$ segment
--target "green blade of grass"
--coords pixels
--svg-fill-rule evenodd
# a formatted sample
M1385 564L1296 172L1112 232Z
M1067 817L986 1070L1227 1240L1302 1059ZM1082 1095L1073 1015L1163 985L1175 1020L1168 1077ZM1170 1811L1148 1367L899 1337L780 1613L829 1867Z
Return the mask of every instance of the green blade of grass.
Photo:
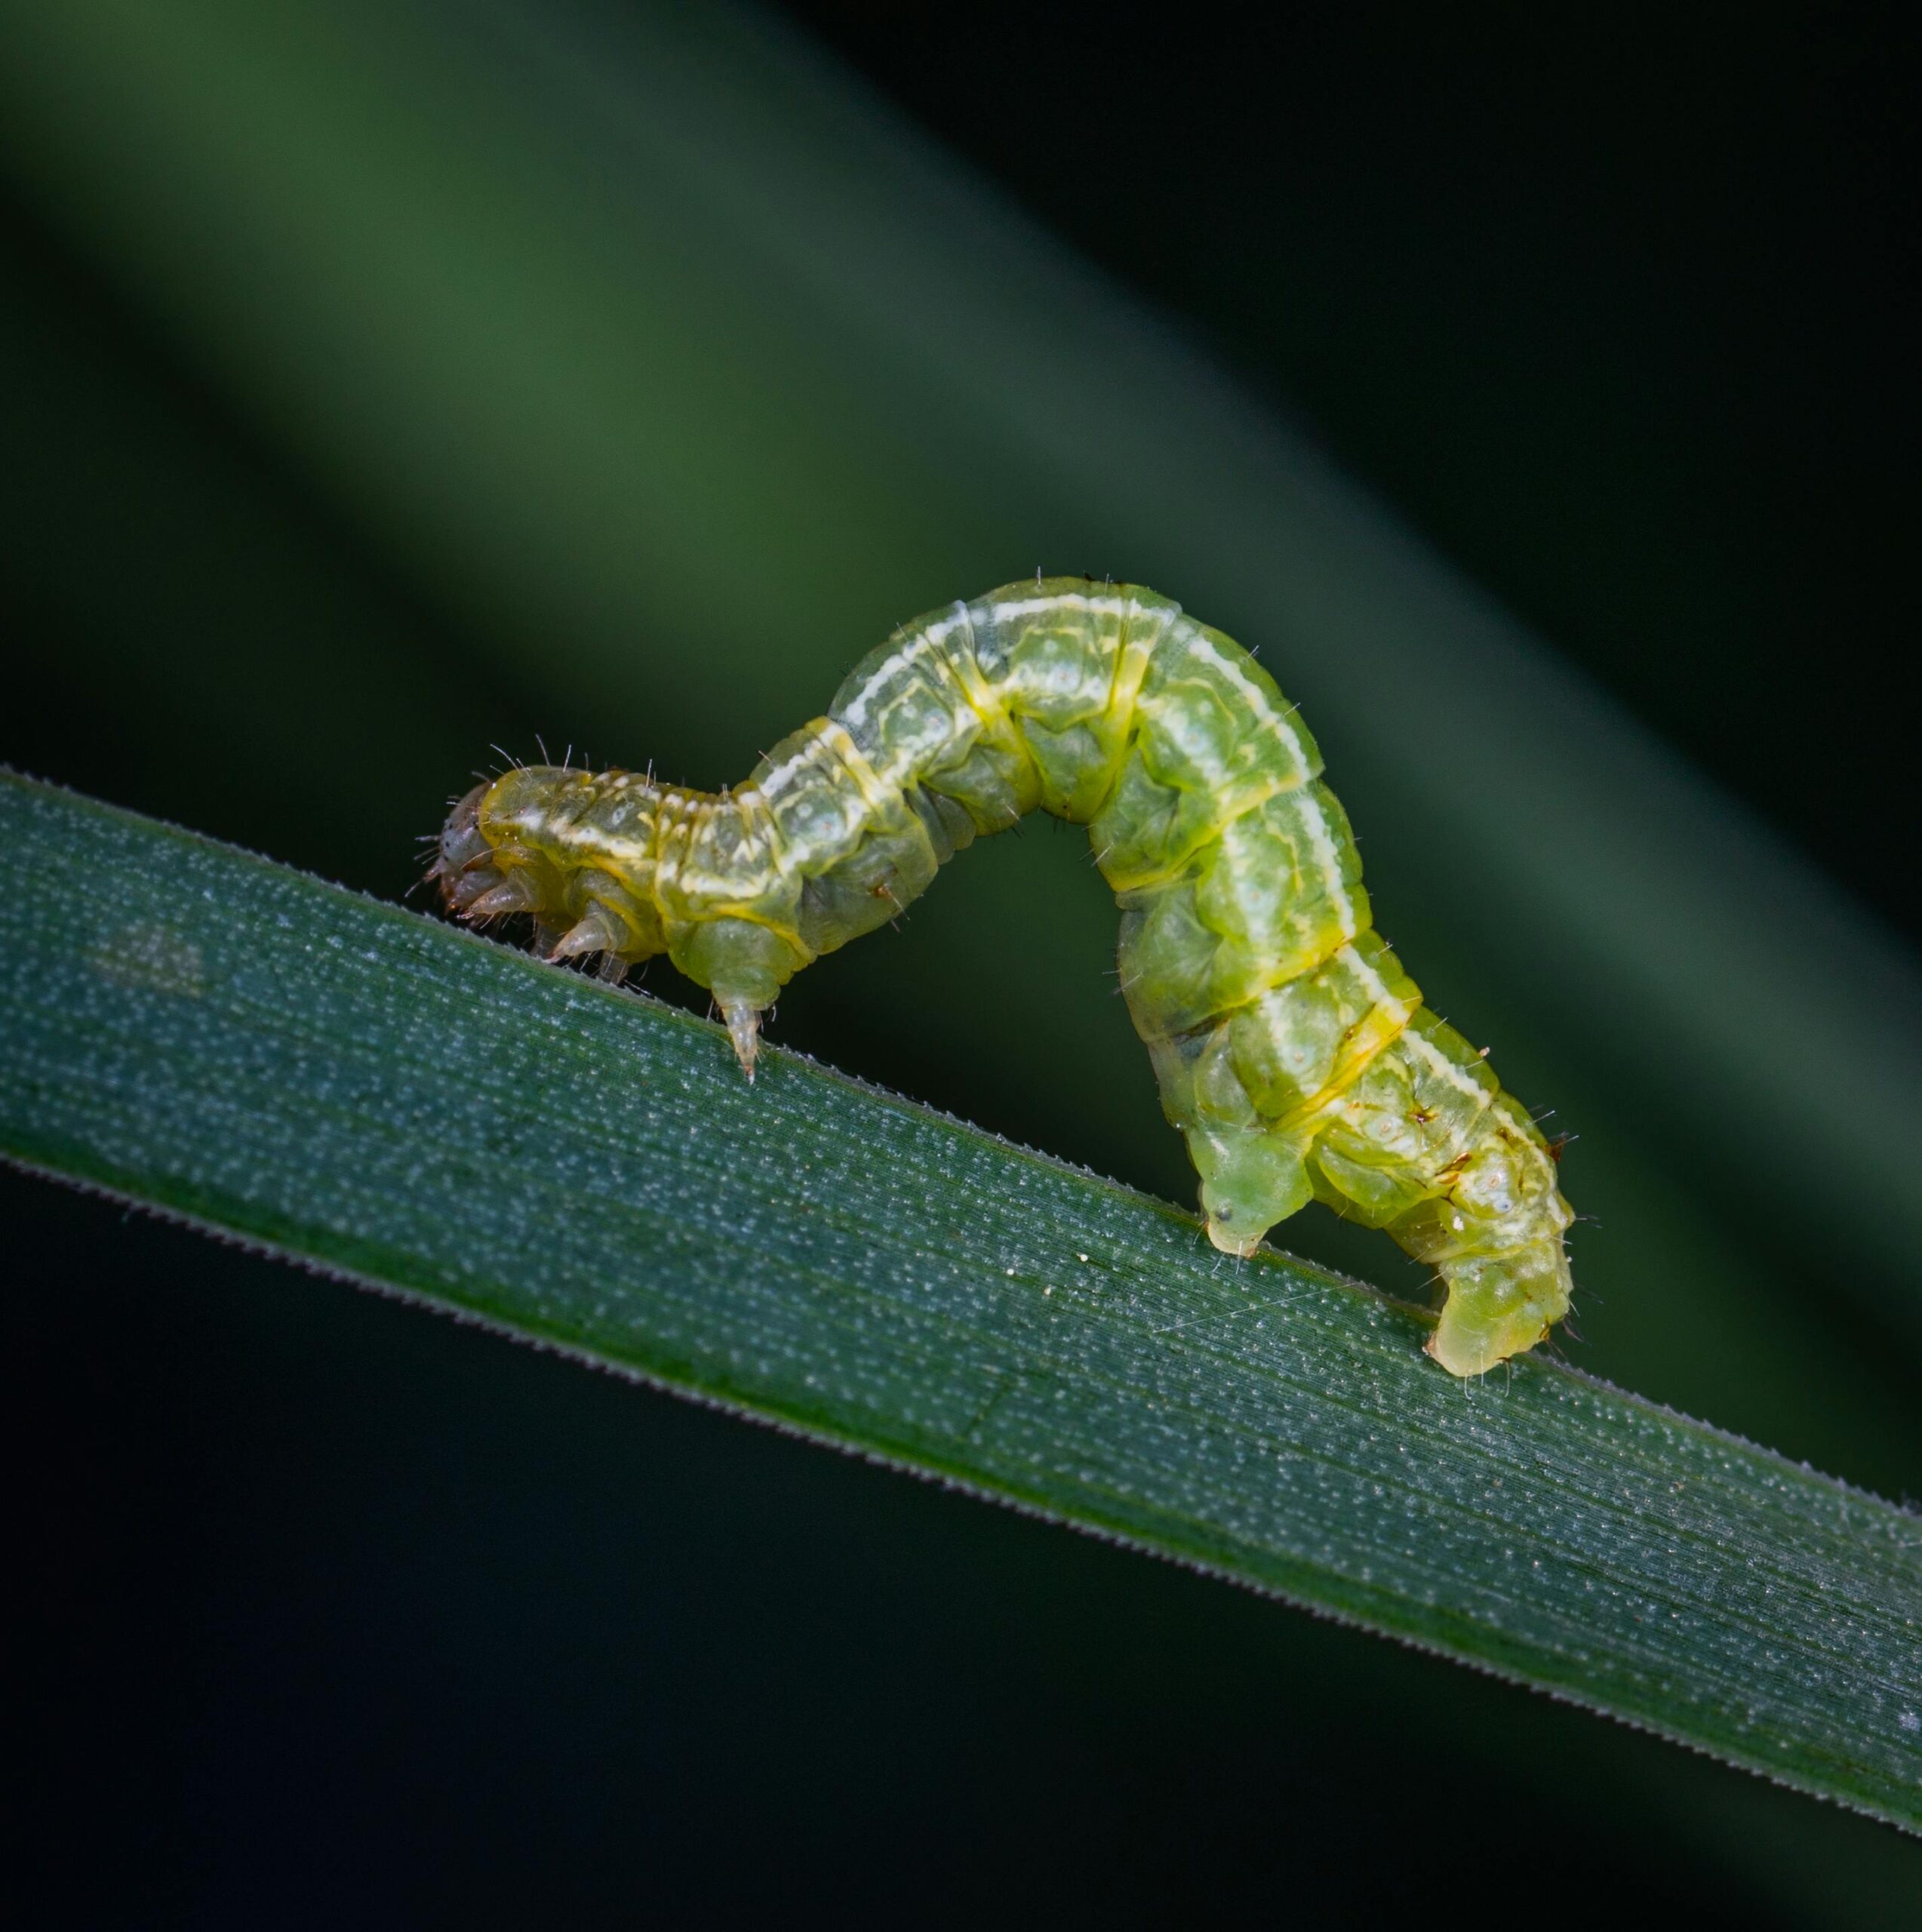
M0 777L0 1149L13 1158L614 1368L1206 1570L1521 1681L1914 1829L1922 1817L1922 1518L1538 1357L1480 1386L1456 1383L1421 1356L1422 1313L1277 1254L1238 1267L1212 1253L1186 1214L776 1051L750 1088L717 1028L203 839L11 776Z

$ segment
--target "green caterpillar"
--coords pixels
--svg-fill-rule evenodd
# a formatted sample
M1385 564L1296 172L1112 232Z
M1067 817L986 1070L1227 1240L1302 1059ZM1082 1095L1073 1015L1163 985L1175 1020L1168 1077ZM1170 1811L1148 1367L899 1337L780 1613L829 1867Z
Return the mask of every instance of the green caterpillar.
M863 660L822 717L780 743L738 790L706 795L629 772L518 768L467 795L446 822L434 871L450 905L469 920L526 912L550 958L598 954L609 977L659 952L713 994L751 1078L762 1015L795 971L899 914L955 851L1039 808L1090 828L1095 859L1121 908L1121 981L1135 1026L1149 1049L1167 1117L1186 1137L1212 1241L1238 1256L1314 1198L1388 1232L1441 1274L1447 1297L1428 1352L1456 1375L1474 1374L1542 1340L1570 1301L1564 1233L1570 1220L1550 1146L1472 1047L1435 1014L1372 924L1355 845L1313 739L1266 672L1240 646L1142 587L1038 578L921 618Z

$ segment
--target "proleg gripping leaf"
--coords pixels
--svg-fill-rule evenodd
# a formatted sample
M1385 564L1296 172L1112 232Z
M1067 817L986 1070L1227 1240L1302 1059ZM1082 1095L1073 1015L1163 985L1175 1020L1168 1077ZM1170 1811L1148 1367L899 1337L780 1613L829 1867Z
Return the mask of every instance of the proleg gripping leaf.
M1265 670L1240 646L1142 586L1037 579L918 619L862 661L821 717L780 743L738 789L710 795L629 772L519 768L468 794L447 820L435 869L449 905L471 920L530 912L551 957L598 954L613 974L660 952L713 994L751 1077L761 1017L795 971L896 915L956 851L1039 808L1089 827L1095 858L1121 907L1121 983L1157 1074L1165 1114L1186 1138L1211 1240L1238 1256L1313 1198L1389 1234L1440 1274L1447 1297L1428 1352L1456 1375L1473 1375L1542 1341L1570 1304L1564 1233L1571 1220L1549 1145L1473 1047L1434 1014L1373 925L1355 844L1312 737Z

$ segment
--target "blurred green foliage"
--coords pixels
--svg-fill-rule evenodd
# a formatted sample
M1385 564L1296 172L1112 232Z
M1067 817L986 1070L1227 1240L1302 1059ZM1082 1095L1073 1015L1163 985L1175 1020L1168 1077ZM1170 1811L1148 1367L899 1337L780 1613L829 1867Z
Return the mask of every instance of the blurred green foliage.
M21 198L11 225L4 583L19 663L0 757L392 894L409 882L411 846L477 764L547 744L718 783L823 703L847 665L901 617L1041 566L1140 578L1255 647L1311 718L1358 829L1382 922L1437 1004L1495 1051L1505 1081L1569 1129L1582 1365L1893 1495L1922 1491L1922 1429L1911 1393L1922 1338L1922 1170L1908 1099L1922 1067L1914 965L1845 901L1115 289L962 176L807 48L752 15L616 6L174 7L80 1L0 12L0 152ZM1048 1150L1183 1199L1192 1182L1109 982L1114 916L1076 841L1039 829L970 854L908 921L801 980L780 1009L780 1038ZM1314 1673L1339 1670L1343 1699L1410 1700L1426 1749L1487 1751L1511 1780L1566 1780L1567 1752L1597 1767L1590 1800L1629 1841L1672 1809L1709 1879L1792 1913L1874 1915L1877 1886L1914 1881L1905 1847L1661 1755L1435 1674L1076 1554L1027 1589L1132 1592L1121 1619L1172 1616L1197 1646L1277 1647L1276 1721ZM1289 1229L1291 1245L1407 1293L1404 1264L1312 1212ZM765 1445L710 1449L717 1499L732 1467L768 1467ZM988 1564L1026 1562L1003 1531L968 1529ZM383 1316L342 1315L343 1337L391 1328ZM846 1473L792 1478L851 1497Z

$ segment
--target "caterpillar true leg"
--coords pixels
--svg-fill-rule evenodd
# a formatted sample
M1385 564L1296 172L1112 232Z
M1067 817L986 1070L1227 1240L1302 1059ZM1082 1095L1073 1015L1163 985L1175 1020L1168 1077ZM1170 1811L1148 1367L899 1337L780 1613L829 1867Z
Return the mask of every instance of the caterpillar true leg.
M1121 906L1120 978L1136 1026L1149 1048L1167 1116L1187 1140L1211 1239L1227 1254L1251 1254L1271 1227L1315 1198L1388 1232L1441 1274L1448 1294L1429 1352L1456 1374L1473 1374L1540 1341L1570 1305L1564 1233L1571 1218L1546 1141L1469 1044L1422 1004L1419 989L1376 933L1353 839L1311 735L1265 671L1239 646L1140 586L1042 580L1010 586L907 625L855 669L823 716L780 743L737 791L705 795L629 772L518 768L467 795L446 821L435 870L450 906L469 919L530 912L555 958L597 955L610 972L660 952L715 996L744 1071L752 1075L761 1017L794 972L899 913L955 851L1038 808L1090 828L1093 851Z

